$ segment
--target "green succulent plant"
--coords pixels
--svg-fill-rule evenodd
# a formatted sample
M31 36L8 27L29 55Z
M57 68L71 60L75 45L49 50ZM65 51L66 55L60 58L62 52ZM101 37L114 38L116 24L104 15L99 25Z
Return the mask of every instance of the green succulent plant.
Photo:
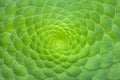
M120 0L0 0L0 80L120 80Z

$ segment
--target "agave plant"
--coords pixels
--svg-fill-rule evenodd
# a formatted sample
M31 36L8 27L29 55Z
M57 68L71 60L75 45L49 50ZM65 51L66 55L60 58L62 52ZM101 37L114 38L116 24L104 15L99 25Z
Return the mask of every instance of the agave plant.
M120 80L120 0L0 0L0 80Z

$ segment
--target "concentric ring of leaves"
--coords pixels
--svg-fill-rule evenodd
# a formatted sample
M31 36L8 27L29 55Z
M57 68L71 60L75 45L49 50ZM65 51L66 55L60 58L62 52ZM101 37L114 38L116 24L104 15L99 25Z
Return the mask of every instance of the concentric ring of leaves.
M120 22L120 0L0 0L0 80L120 80Z

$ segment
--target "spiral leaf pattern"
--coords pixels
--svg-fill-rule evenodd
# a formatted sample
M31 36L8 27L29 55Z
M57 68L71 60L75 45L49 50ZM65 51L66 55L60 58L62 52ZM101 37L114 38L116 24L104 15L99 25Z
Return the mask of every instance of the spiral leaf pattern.
M120 80L120 0L0 0L0 80Z

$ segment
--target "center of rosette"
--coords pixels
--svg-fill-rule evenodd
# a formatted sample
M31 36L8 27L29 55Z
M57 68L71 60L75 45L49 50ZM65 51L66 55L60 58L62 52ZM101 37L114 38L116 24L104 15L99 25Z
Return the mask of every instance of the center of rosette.
M69 26L64 27L52 25L47 25L49 26L44 26L44 27L39 29L38 32L39 37L38 46L41 51L44 52L44 50L47 50L53 54L56 53L63 53L61 54L67 53L65 54L70 53L70 51L75 52L80 50L81 45L80 44L81 40L80 42L80 35L77 30L79 29L74 29L71 27L67 27ZM77 50L78 48L79 50Z
M55 41L54 43L56 48L63 48L65 45L65 38L62 36L58 36Z

